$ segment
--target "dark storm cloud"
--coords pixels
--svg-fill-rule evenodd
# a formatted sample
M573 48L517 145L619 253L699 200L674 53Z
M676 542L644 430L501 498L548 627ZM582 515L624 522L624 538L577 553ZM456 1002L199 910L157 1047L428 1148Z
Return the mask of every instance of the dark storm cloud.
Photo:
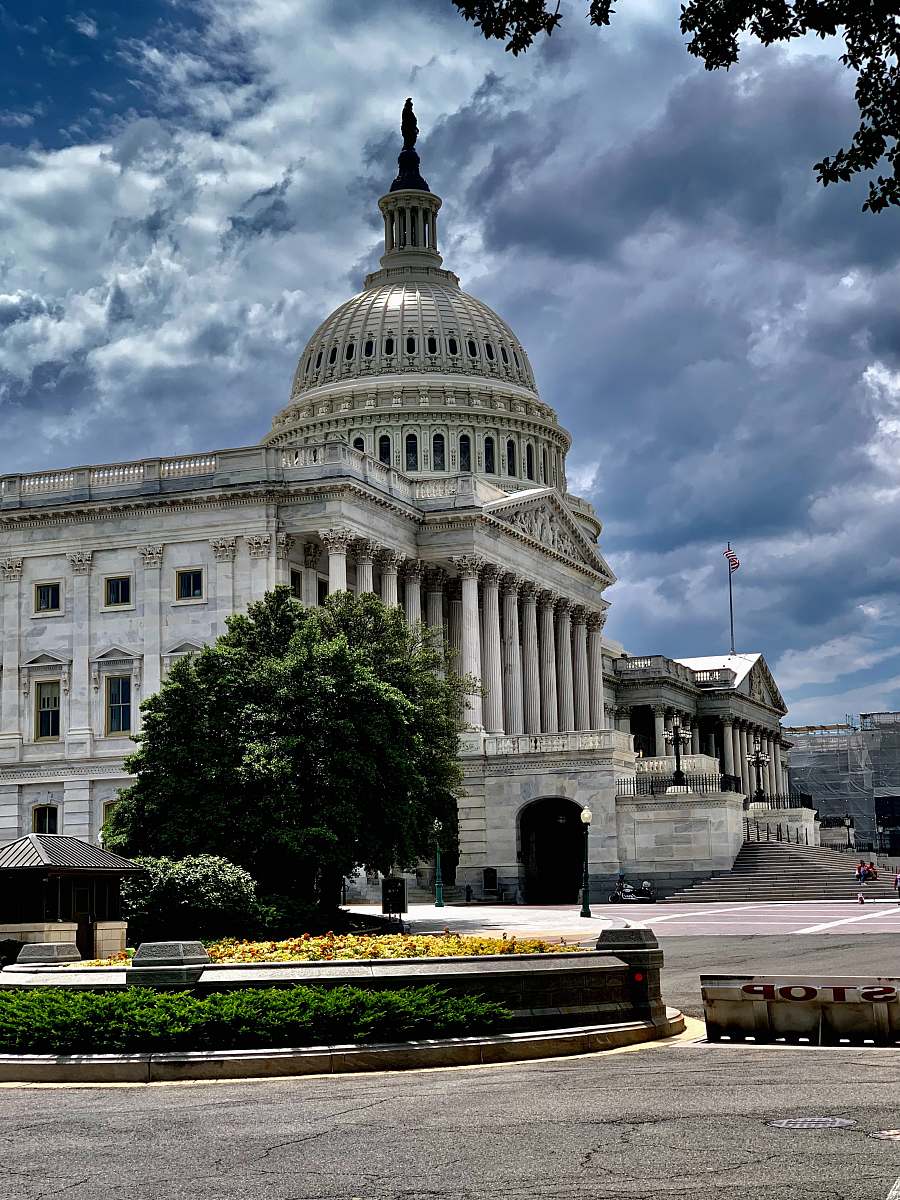
M281 180L269 187L257 191L241 205L240 212L228 219L228 227L222 238L223 246L228 250L268 234L275 236L289 232L295 228L295 221L286 199L294 179L294 166L285 172Z
M11 325L16 322L27 321L37 316L48 316L57 318L62 315L63 309L61 304L54 302L49 302L42 297L33 293L19 292L8 295L0 294L0 328Z

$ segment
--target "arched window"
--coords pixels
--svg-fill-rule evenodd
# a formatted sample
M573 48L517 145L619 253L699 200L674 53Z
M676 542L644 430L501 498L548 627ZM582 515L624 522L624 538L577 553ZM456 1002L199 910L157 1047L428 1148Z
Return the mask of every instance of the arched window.
M432 459L433 469L442 471L446 469L445 454L445 441L443 433L434 433L432 441Z
M467 349L468 353L471 358L477 358L478 351L476 342L472 339L468 339L467 344Z
M416 353L416 338L411 335L406 337L406 354L412 355Z
M304 370L304 377L308 376L312 360L312 355L308 355L306 360Z
M494 347L489 341L485 341L484 346L487 357L489 361L494 361L495 357Z
M515 365L517 369L521 369L521 366L518 354L514 349L513 354Z
M514 476L517 474L516 463L516 446L514 440L508 439L506 445L507 469L507 475Z
M389 357L393 355L394 351L394 338L390 336L385 338L384 347L384 354Z
M351 341L347 344L345 352L345 358L348 362L353 359L355 352L355 343Z
M485 472L493 474L496 473L495 454L495 444L493 436L486 436L484 442L484 456Z
M509 365L509 356L507 350L505 346L501 345L501 354L502 360L505 365Z
M370 338L366 340L364 347L364 356L367 358L371 358L374 354L375 344L373 339Z
M548 470L547 452L545 448L542 452L542 480L545 484L549 481Z
M363 437L356 437L353 441L353 448L358 451L363 452L365 451L365 445Z
M315 369L318 370L321 365L323 353L322 349L320 349L317 354L315 362Z
M471 440L468 434L462 434L459 439L459 464L461 472L470 472L472 468L471 449Z
M40 805L33 808L32 813L32 833L56 834L58 830L58 808L54 805Z
M379 461L387 466L391 465L391 438L388 434L383 434L379 437L378 448Z
M406 435L405 444L405 453L406 471L412 471L418 470L419 463L418 442L418 437L411 433Z
M529 443L526 447L526 475L529 480L534 480L534 453L532 445Z
M331 348L328 361L331 366L335 363L337 355L337 346L333 345Z
M437 351L437 339L433 336L428 336L427 341L427 351L429 355L436 355Z
M455 357L458 355L459 349L458 343L456 337L450 336L447 343L449 356Z

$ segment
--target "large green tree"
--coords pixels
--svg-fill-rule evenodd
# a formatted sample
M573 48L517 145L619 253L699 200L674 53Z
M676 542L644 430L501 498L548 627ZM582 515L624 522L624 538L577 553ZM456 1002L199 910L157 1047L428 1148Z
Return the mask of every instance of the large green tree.
M385 870L393 864L407 865L430 852L436 818L443 824L445 846L454 846L459 770L456 759L462 684L453 675L440 673L440 649L407 625L401 612L370 595L336 594L321 608L305 608L279 587L243 614L229 618L227 632L209 647L176 663L158 693L144 701L139 748L126 763L136 782L122 793L103 835L109 848L124 853L178 858L198 854L218 854L250 870L264 894L283 894L300 901L330 901L340 877L361 864Z
M689 38L686 48L710 70L729 67L738 61L740 36L750 34L766 45L791 41L811 33L822 38L840 36L845 44L841 64L856 72L856 99L861 120L849 146L815 164L818 179L824 186L875 170L882 160L888 164L891 173L869 180L869 192L862 209L875 213L900 202L900 17L896 0L689 0L680 7L680 28ZM506 40L506 49L517 55L526 50L540 34L550 35L562 20L557 0L451 0L466 18L480 27L485 37ZM598 27L610 24L614 0L589 0L587 10L590 23Z

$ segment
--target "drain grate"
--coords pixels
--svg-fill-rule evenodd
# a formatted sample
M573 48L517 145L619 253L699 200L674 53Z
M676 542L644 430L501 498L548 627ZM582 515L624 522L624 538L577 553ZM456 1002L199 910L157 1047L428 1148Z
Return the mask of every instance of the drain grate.
M868 1135L871 1138L879 1140L887 1140L900 1141L900 1130L896 1129L894 1130L883 1130L872 1133Z
M833 1128L847 1128L857 1124L854 1120L836 1117L813 1116L778 1120L769 1122L770 1126L777 1128L798 1129Z

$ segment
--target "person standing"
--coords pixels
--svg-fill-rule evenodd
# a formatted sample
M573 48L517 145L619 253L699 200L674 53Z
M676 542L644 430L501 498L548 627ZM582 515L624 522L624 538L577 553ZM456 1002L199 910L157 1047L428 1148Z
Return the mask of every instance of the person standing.
M894 880L894 885L897 892L898 900L898 905L900 905L900 869L895 873Z

